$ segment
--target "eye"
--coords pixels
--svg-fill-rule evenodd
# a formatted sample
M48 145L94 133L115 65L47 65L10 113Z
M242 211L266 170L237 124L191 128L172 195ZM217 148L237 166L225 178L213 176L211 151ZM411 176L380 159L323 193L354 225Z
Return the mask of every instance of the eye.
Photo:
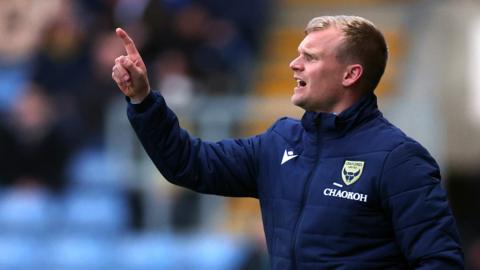
M314 60L314 57L312 55L308 54L304 54L304 57L306 61L310 61Z

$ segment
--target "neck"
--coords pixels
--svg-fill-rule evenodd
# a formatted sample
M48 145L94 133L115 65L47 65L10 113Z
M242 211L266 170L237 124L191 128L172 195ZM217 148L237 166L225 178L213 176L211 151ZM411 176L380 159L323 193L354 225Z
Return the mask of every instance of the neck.
M316 112L324 112L333 113L337 115L341 114L341 113L349 108L361 99L366 93L361 91L358 91L346 90L336 103L332 104L331 108L327 110L316 110Z

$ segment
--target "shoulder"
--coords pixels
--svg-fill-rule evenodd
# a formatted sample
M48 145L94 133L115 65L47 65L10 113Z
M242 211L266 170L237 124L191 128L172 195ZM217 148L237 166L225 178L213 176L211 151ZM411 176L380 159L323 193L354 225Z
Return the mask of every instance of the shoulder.
M404 132L384 118L382 117L378 117L363 124L350 133L347 140L350 146L353 144L358 151L363 153L382 152L386 154L392 151L397 147L412 140Z
M385 165L385 170L392 170L396 168L409 166L412 169L418 170L422 169L426 169L425 165L431 169L438 169L438 165L434 159L430 154L427 149L418 142L411 138L407 137L391 151L387 157Z
M283 118L280 118L268 129L268 133L274 134L274 135L282 137L285 139L292 139L301 137L303 130L300 120L288 117L281 117Z
M391 141L390 149L385 157L382 173L384 179L387 179L386 183L394 186L389 188L397 191L402 190L408 190L424 186L429 186L433 184L439 183L441 178L439 166L435 160L424 146L414 139L408 136L398 128L389 123L390 128L386 130L382 137Z
M395 138L396 142L384 157L380 173L380 190L385 198L391 198L396 197L395 202L406 200L413 200L412 196L416 196L431 189L440 184L441 180L441 176L440 169L437 163L425 147L415 140L405 135L399 136Z
M367 124L363 131L361 129L358 133L364 133L363 136L374 142L380 147L381 147L388 152L401 152L405 151L424 152L428 151L415 139L411 137L407 134L400 128L395 125L382 116Z
M274 144L290 145L291 146L296 145L300 142L302 138L303 130L300 120L288 117L281 117L274 122L267 131L259 135L261 141L265 142L269 145Z
M277 119L269 129L269 131L281 132L285 130L289 130L299 128L301 128L301 125L300 120L289 117L282 117L278 119Z
M381 117L379 126L381 127L378 134L380 141L384 141L388 143L390 147L390 157L392 158L400 157L407 158L408 156L417 155L428 157L432 158L431 157L426 148L419 143L418 141L404 133L401 129L394 125L384 118Z

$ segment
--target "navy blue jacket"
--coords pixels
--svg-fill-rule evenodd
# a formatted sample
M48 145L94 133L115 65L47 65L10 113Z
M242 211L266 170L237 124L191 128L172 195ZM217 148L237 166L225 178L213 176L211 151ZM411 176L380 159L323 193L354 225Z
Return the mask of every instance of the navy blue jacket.
M199 192L218 195L255 197L259 198L270 260L271 269L371 270L376 269L463 269L463 256L455 223L444 190L441 186L438 165L424 148L386 120L377 108L376 97L371 93L338 116L328 113L306 112L301 121L282 117L265 133L245 139L230 139L217 142L206 142L192 137L180 127L175 114L169 109L160 95L152 93L140 104L128 104L128 115L132 125L148 154L165 178L173 183Z

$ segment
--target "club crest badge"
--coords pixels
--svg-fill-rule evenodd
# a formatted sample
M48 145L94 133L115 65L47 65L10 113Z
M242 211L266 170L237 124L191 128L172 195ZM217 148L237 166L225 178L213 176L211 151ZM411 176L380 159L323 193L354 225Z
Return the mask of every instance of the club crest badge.
M343 181L346 185L350 185L358 181L362 174L364 166L364 161L354 161L346 160L343 166L342 171L342 177Z

